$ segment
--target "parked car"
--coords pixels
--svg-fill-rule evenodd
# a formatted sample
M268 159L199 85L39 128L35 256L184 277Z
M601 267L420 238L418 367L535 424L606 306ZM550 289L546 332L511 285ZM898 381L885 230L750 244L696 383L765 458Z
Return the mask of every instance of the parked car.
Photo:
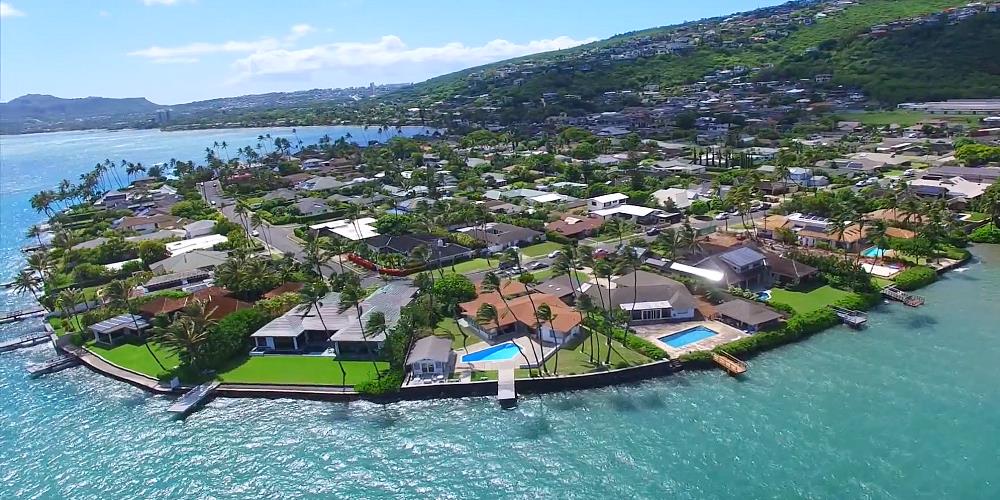
M258 230L254 230L251 232L251 236L256 237L258 237L260 234Z
M562 254L561 250L556 250L552 252L551 251L548 255L548 258L553 259L557 257Z
M217 203L216 200L211 200L210 204L214 206L218 204Z
M726 212L721 212L715 216L714 219L717 220L725 220L729 218L731 216Z
M529 265L529 268L533 270L543 269L544 268L549 267L549 264L541 261L536 261Z
M660 234L661 230L657 227L652 227L645 232L646 235L650 236L654 236Z

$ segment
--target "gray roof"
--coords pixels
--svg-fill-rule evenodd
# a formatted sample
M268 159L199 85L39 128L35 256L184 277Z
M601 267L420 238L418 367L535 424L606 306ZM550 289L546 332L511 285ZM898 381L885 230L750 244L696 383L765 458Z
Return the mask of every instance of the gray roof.
M748 247L742 247L720 254L719 258L725 262L736 268L740 268L765 259L764 255Z
M446 363L449 361L452 354L451 339L431 335L427 337L422 338L415 342L411 351L406 360L406 364L410 364L422 360L431 360Z
M346 311L344 313L355 320L348 321L346 326L331 336L332 341L361 341L366 339L370 341L385 341L385 334L381 332L374 334L363 334L361 324L367 324L367 320L373 312L379 311L385 314L386 330L393 328L399 320L402 307L408 304L417 291L415 287L402 283L390 283L368 297L361 303L362 317L358 323L356 314L351 314Z
M189 230L207 228L213 228L217 221L206 219L202 220L198 220L184 226L184 230Z
M144 286L148 288L157 286L176 281L188 281L196 279L203 279L210 276L209 272L201 270L193 270L183 272L173 273L155 276L146 282Z
M595 304L599 305L603 303L608 307L614 308L624 304L629 304L641 302L653 302L668 301L673 309L690 309L696 307L696 301L684 284L660 275L643 271L637 271L618 278L614 281L618 286L610 290L603 286L590 286L586 291L587 295L591 296Z
M742 299L737 299L715 306L717 312L722 315L736 320L744 324L755 326L777 320L782 317L780 314L761 304L756 302L752 302Z
M210 250L196 250L159 261L150 265L152 271L162 273L176 273L202 269L210 269L222 264L226 259L228 254L225 252Z
M142 316L129 314L123 314L100 322L90 326L89 329L95 332L104 334L116 332L125 329L136 330L137 324L139 331L150 327L149 323Z
M91 249L96 248L101 245L108 241L108 238L103 237L100 237L85 241L72 246L72 249L76 250L83 249Z

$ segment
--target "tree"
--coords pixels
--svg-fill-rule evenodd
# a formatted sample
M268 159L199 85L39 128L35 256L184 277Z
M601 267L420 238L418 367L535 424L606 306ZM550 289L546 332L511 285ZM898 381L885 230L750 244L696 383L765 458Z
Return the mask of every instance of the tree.
M533 274L529 272L525 272L518 277L518 281L523 284L533 312L533 324L538 341L539 350L542 349L543 344L540 325L537 320L538 311L533 298L534 291L533 286L539 283ZM544 354L539 360L539 354L532 349L540 373L547 373L547 369L544 365Z
M382 374L378 369L374 354L368 341L363 320L363 312L361 308L361 303L364 298L364 291L357 285L352 284L342 289L340 297L340 307L345 308L354 307L357 313L359 325L361 329L363 340L366 350L376 372L377 378L381 378Z
M200 326L193 317L182 316L165 327L158 327L154 329L151 338L164 348L178 355L182 364L196 368L200 367L202 349L208 339L208 332Z
M132 309L129 298L133 288L132 283L128 280L114 280L99 291L100 295L103 301L113 308L124 308L131 317L134 325L137 332L140 331L137 316ZM149 345L150 339L146 339L143 343L150 355L161 369L166 371L166 368L158 358Z
M327 340L329 339L330 333L321 312L323 305L322 301L326 296L329 290L325 283L320 281L307 284L300 292L301 303L315 311L324 331ZM346 386L346 371L344 367L340 355L334 357L342 374L342 386Z
M534 315L539 322L539 325L546 322L549 323L550 330L554 333L555 329L553 322L557 315L554 315L549 305L543 303L538 308ZM559 350L561 350L562 344L557 342L553 356L554 362L553 371L553 375L557 375L558 371L558 358Z
M16 292L21 294L28 293L32 295L36 302L38 301L38 297L37 293L42 289L38 281L32 272L26 270L22 270L13 281L12 289Z
M432 285L432 292L443 302L456 304L473 300L476 296L475 285L465 276L458 274L447 274Z
M71 331L71 326L77 325L73 320L76 315L76 309L77 305L84 302L84 294L79 288L68 288L61 291L58 295L56 301L59 307L63 311L64 317L68 321L65 324L65 329L67 332Z
M138 256L146 266L149 266L156 262L163 260L170 256L164 243L160 241L147 240L145 241L141 241L138 246Z

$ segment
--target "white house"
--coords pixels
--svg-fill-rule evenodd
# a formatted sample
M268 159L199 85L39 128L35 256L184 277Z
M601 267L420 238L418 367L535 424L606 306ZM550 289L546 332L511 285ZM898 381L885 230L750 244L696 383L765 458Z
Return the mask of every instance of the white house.
M628 196L622 193L613 193L594 197L588 200L588 209L592 212L602 210L610 209L621 206L628 200Z
M450 375L454 367L457 357L451 346L451 339L432 335L420 339L415 342L406 360L406 366L410 371L413 378L428 378L441 376L446 377Z
M175 242L166 243L166 248L170 255L174 256L190 252L196 250L207 250L212 249L215 245L227 242L228 238L223 235L211 234L204 236L198 237Z

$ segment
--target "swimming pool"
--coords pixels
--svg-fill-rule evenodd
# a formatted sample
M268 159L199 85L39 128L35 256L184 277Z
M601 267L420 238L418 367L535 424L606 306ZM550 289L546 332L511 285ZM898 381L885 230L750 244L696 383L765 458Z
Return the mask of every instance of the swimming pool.
M518 347L511 342L508 342L485 349L464 355L461 360L464 362L489 361L500 361L512 359L519 353Z
M887 250L877 247L870 247L863 252L863 256L871 258L882 258Z
M659 340L671 347L680 348L695 342L697 342L713 336L718 333L704 326L698 326L689 329L659 338Z

